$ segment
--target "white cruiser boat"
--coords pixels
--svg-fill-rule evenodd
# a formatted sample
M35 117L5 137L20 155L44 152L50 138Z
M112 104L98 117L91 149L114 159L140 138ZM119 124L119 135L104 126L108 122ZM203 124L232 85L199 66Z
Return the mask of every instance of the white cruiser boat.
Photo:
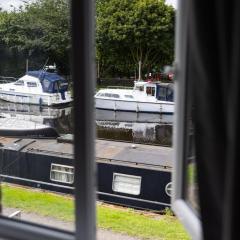
M136 84L133 89L106 88L98 91L95 96L95 105L97 109L101 109L119 111L144 112L151 113L174 114L173 89L173 84L167 83L139 81L134 83Z
M51 106L70 103L72 100L70 92L68 90L68 82L62 77L55 73L50 73L43 70L37 71L29 71L26 75L14 82L8 83L0 84L0 99L7 101L16 103L29 104L34 104Z

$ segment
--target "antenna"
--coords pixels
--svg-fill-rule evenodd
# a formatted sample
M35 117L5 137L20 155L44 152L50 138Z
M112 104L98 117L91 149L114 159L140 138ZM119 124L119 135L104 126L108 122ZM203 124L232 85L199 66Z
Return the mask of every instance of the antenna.
M26 62L26 75L28 73L29 63L29 59L27 57Z
M43 66L42 70L44 70L49 60L49 57L48 57L44 65Z
M42 70L43 72L49 60L49 57L48 57L44 65L43 66ZM40 72L38 78L41 82L40 76L41 77L42 72Z

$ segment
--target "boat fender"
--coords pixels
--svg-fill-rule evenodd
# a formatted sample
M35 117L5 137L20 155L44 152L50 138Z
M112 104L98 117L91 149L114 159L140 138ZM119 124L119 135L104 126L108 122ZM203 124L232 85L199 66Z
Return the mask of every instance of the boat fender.
M39 99L39 105L42 106L43 101L41 97Z

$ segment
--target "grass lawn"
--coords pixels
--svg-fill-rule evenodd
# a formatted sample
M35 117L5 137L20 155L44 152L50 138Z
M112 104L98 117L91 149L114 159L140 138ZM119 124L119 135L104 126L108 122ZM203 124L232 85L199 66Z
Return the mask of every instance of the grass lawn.
M180 223L175 217L166 215L150 214L145 212L139 211L102 204L98 204L97 211L98 227L113 230L111 231L119 232L145 239L180 240L190 239ZM33 212L40 215L54 217L61 220L70 221L74 221L74 202L70 197L34 190L25 189L6 184L2 184L2 199L4 207L10 207L20 209L29 212Z

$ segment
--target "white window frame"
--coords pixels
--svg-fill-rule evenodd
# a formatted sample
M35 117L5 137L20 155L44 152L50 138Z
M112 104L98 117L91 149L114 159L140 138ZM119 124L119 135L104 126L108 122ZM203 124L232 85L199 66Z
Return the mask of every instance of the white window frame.
M141 188L142 176L131 175L119 173L114 172L113 174L112 185L112 191L125 194L133 195L135 196L139 196L141 192ZM115 178L117 176L125 177L128 178L141 180L139 182L139 191L135 194L136 193L132 193L127 191L123 192L125 191L120 191L115 189L115 181L116 183Z
M51 181L64 183L71 184L74 182L74 167L73 166L65 165L57 164L53 163L51 164L50 175L50 179ZM69 182L65 181L57 180L53 178L52 177L52 172L62 173L65 174L72 175L73 177L72 181ZM56 166L72 169L73 171L73 172L69 172L56 170L53 169L54 166Z
M186 93L186 87L187 57L187 44L188 26L188 22L189 8L190 0L179 0L177 9L177 19L175 45L175 64L174 68L175 73L174 96L175 105L173 137L174 159L173 182L173 187L172 208L175 213L181 221L194 240L201 240L203 235L201 221L194 211L189 205L184 197L184 180L186 176L185 162L184 160L185 156L184 152L185 146L185 124L186 118L185 114L187 106Z

